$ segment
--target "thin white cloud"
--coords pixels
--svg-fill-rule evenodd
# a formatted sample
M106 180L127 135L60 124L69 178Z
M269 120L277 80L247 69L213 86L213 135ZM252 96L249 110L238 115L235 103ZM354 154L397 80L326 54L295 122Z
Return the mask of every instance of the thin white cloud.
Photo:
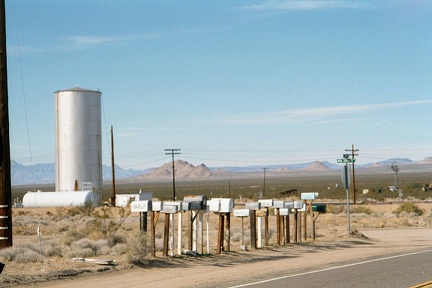
M222 124L229 125L265 124L278 124L295 123L309 121L332 121L331 118L343 115L352 115L368 113L372 111L392 109L393 108L421 105L432 105L432 100L416 100L414 101L409 101L389 103L343 106L339 106L316 108L295 109L289 110L250 116L239 116L231 118L225 118Z
M298 10L311 10L334 9L365 9L376 8L377 4L364 1L355 1L333 0L271 0L267 0L259 4L251 5L242 7L249 10L264 11L275 11Z

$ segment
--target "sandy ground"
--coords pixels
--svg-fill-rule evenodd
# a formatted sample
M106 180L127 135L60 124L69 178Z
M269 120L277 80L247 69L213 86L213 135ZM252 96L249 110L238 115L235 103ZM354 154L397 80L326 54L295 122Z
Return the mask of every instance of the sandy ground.
M239 241L232 241L231 251L218 255L212 248L212 254L201 256L185 256L165 257L158 255L156 259L149 259L148 264L140 266L122 265L123 258L118 258L119 266L104 266L86 263L72 263L67 259L51 260L43 266L39 263L32 264L33 268L28 268L29 264L23 265L8 263L0 278L11 279L17 275L28 275L17 282L11 281L1 282L3 287L100 287L104 286L117 287L208 287L229 286L236 281L245 277L256 280L264 276L277 276L290 271L294 271L306 268L323 268L355 260L360 260L383 255L426 249L432 247L432 203L417 203L424 211L423 216L411 215L396 215L391 212L397 208L398 203L382 205L367 205L373 212L372 214L358 213L351 213L351 234L347 234L347 215L343 213L329 213L321 215L317 218L317 237L315 241L310 238L299 243L291 243L279 246L275 244L275 237L271 238L269 245L262 249L241 251ZM232 229L238 229L241 222L233 220ZM270 227L276 227L273 222L275 217L271 217ZM17 241L28 236L17 236ZM216 227L218 223L211 223Z

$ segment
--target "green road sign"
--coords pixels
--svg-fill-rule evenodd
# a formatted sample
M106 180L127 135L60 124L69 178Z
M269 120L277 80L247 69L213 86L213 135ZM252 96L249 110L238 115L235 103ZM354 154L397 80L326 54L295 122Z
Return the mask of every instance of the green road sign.
M341 159L337 159L337 163L351 163L355 162L355 159L345 158Z

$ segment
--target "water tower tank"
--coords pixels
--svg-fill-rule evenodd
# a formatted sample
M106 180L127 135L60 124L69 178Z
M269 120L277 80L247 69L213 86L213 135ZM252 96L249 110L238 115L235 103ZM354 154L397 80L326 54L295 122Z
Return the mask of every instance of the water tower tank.
M55 92L56 141L56 191L94 190L96 192L102 192L102 160L101 137L101 92L78 88Z

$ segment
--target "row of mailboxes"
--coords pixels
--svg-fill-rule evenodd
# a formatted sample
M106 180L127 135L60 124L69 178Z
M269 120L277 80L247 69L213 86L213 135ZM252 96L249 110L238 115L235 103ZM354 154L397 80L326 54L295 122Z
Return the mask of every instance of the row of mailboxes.
M183 201L163 201L165 202L148 200L136 201L131 202L131 212L138 212L159 211L163 213L177 213L182 211L201 210L207 210L208 206L208 209L213 212L228 213L232 212L234 207L234 203L233 199L229 198L213 198L208 202L206 196L186 196Z
M164 201L166 202L148 200L134 201L131 204L131 212L138 212L159 211L165 213L177 213L182 211L199 210L208 210L212 212L223 213L232 213L234 206L234 202L232 198L213 198L208 201L206 196L186 196L183 201ZM298 211L305 211L306 209L304 201L300 200L296 201L288 201L268 199L261 199L256 202L249 202L245 203L245 208L248 210L259 210L262 208L268 208L283 209L281 213L290 213L285 211L285 209L294 209ZM315 199L318 193L310 192L312 193L302 193L302 198L309 199ZM246 212L235 212L245 214Z

